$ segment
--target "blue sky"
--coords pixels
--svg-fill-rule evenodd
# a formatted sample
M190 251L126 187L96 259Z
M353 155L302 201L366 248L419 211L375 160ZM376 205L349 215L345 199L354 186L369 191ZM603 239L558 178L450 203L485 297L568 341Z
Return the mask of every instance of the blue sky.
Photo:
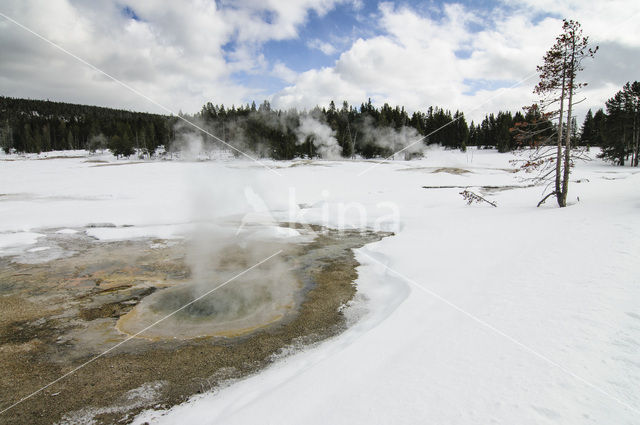
M305 21L304 25L300 27L298 37L284 40L272 40L265 43L261 48L261 52L270 63L281 62L294 71L298 73L318 68L327 67L333 65L341 52L347 49L352 41L360 37L371 37L379 33L370 17L378 13L378 7L377 2L364 2L361 7L354 7L353 3L339 4L326 14L320 15L312 10ZM262 74L238 72L233 75L234 80L241 84L250 84L266 91L276 91L284 88L287 83L279 79ZM315 40L330 44L336 52L325 53L309 45ZM235 42L225 44L224 49L227 54L238 47Z
M352 42L359 38L371 38L386 32L377 25L377 19L380 14L379 6L381 2L373 1L366 1L358 4L350 3L339 4L325 15L311 11L300 30L297 38L269 41L262 46L261 52L269 62L282 62L290 69L299 73L314 69L332 66L343 51L348 50ZM249 84L268 91L276 91L285 87L287 82L262 74L249 73L241 71L233 74L234 80L240 84ZM396 4L407 7L423 15L438 19L444 18L442 6L448 2L403 1ZM467 0L459 2L480 13L496 7L496 2L484 0L478 1ZM315 41L326 43L335 48L334 52L323 52L311 45ZM224 47L225 52L230 53L237 47L235 42L229 42ZM457 53L461 57L468 57L470 50L462 49ZM471 30L478 31L483 28L479 25L469 24ZM473 91L477 87L486 86L480 83L471 84Z
M329 11L325 13L310 12L299 29L296 37L282 40L270 40L263 44L259 51L268 63L281 63L294 72L299 73L333 66L339 58L341 53L348 50L356 39L368 39L388 34L378 23L381 14L379 1L357 2L338 3ZM274 93L283 89L290 83L275 76L261 72L240 70L230 76L235 83L254 88L260 93ZM446 20L445 6L454 2L438 1L403 1L394 3L393 7L410 9L417 14L438 21ZM509 87L517 83L518 79L507 79L465 78L463 82L465 86L464 95L473 95L480 90L495 90ZM513 6L491 0L465 0L454 3L461 5L470 13L481 16L491 13L497 9L504 11L514 10ZM477 33L489 29L486 21L469 21L466 26L469 33ZM470 46L464 46L454 52L459 59L468 59L475 50ZM537 23L549 17L559 16L548 11L537 11L532 16L532 22ZM233 52L238 48L236 41L232 40L222 47L230 60ZM273 18L271 14L265 14L264 19L270 22ZM319 48L318 44L324 44L324 51Z

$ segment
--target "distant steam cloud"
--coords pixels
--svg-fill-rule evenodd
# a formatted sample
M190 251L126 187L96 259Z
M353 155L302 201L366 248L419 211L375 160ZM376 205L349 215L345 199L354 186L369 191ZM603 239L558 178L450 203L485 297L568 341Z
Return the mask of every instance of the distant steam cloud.
M296 131L298 139L298 144L302 144L309 140L311 140L317 151L320 156L325 159L340 159L342 150L335 136L335 132L328 125L321 122L309 115L303 115L300 120L300 124Z
M242 156L242 152L257 158L292 159L307 156L317 156L324 159L334 160L343 158L343 153L348 156L379 157L393 156L397 159L410 159L423 152L424 145L421 134L411 126L384 125L374 122L374 118L366 114L350 122L343 116L333 122L333 129L325 120L324 111L317 108L311 111L274 111L262 106L256 110L245 109L241 112L235 112L231 119L223 109L210 109L212 117L206 119L198 115L187 118L208 134L180 121L174 125L175 140L170 147L169 152L187 160L228 159ZM337 134L341 134L340 143Z
M191 132L181 134L179 139L177 141L181 154L181 158L188 161L197 160L204 151L204 146L202 136L198 134Z
M366 144L371 144L381 148L387 149L395 156L396 152L403 151L399 154L401 158L409 159L417 154L422 154L424 147L424 143L422 143L422 137L418 131L413 127L403 126L398 129L390 127L377 127L372 125L370 120L366 120L360 130L362 134L362 141Z

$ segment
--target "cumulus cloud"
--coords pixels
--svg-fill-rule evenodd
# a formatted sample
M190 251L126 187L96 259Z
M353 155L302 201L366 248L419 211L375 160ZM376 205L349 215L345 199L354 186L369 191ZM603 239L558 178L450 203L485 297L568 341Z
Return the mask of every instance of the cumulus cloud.
M599 42L613 42L627 46L640 47L640 28L637 24L640 14L640 3L630 0L610 0L605 2L597 0L501 0L506 4L518 6L535 13L548 13L574 20L578 20L582 25L586 34L590 35L595 40Z
M273 103L278 106L309 106L327 103L329 99L359 102L369 97L379 105L385 102L404 105L410 110L423 110L432 105L465 111L468 119L480 120L488 111L517 110L537 99L531 92L537 81L536 67L561 30L561 15L584 21L584 31L595 43L606 41L608 52L598 54L615 60L600 59L585 62L586 72L581 76L591 84L580 94L587 99L576 110L580 116L589 108L598 107L620 86L634 75L632 69L640 64L638 28L629 24L622 2L617 2L614 8L595 2L540 2L521 0L521 7L475 13L458 4L446 4L432 16L409 7L384 3L380 5L377 21L382 33L373 37L357 39L338 59L334 66L300 74L294 83L274 95ZM627 24L626 29L613 30L612 25ZM541 19L540 12L551 12Z
M207 101L240 104L256 96L259 90L233 81L233 72L264 72L269 66L260 51L261 46L268 41L295 38L298 30L312 12L321 17L332 9L339 0L271 1L258 2L253 0L229 1L190 0L186 2L131 0L126 3L127 14L122 1L87 2L68 0L6 0L2 6L2 12L29 28L176 112L180 109L194 113ZM0 18L0 42L3 47L3 59L0 63L0 90L2 95L50 99L160 112L164 111L33 36L9 21Z
M496 79L507 80L519 78L535 69L536 57L541 57L548 40L533 42L541 32L547 34L552 22L559 29L558 20L549 19L534 25L527 31L519 31L518 38L508 37L496 30L489 29L478 32L471 31L470 24L477 24L480 18L458 5L446 5L443 10L443 17L439 19L423 16L408 7L395 7L389 4L381 4L379 22L384 34L366 39L359 39L339 57L334 67L321 70L312 70L299 75L295 84L274 95L274 104L285 106L307 106L318 99L328 98L358 102L369 96L379 104L386 102L405 105L411 110L425 109L432 104L469 111L485 101L478 96L485 93L481 90L467 95L469 79ZM511 30L523 24L523 17L506 17L494 27ZM459 57L456 52L469 47L473 50L468 58ZM517 108L524 105L530 96L518 94ZM477 118L486 112L483 108L477 111ZM513 107L513 102L500 108ZM555 32L547 37L552 40Z
M276 77L289 83L294 83L297 77L297 73L289 68L283 62L277 61L273 66L271 74Z
M323 41L319 39L312 39L307 42L307 46L312 49L320 50L324 55L331 55L337 52L337 48L330 43Z

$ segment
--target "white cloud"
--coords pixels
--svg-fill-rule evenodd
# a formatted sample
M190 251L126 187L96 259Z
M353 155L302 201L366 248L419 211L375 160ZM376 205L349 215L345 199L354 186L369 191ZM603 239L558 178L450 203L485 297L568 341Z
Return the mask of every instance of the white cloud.
M640 2L633 0L610 0L604 1L596 0L502 0L511 6L519 5L532 11L546 13L552 13L565 18L579 21L583 27L585 34L589 35L594 42L614 42L629 46L640 47L640 26L636 25L640 17Z
M328 105L331 100L341 99L354 103L359 102L366 98L367 92L360 88L343 80L340 75L331 68L323 68L319 70L310 70L299 75L295 85L285 88L274 97L273 102L280 107L286 108L291 107L311 108L316 105ZM311 92L305 92L303 88L307 88Z
M99 68L173 110L196 111L207 101L241 104L258 93L253 89L233 82L232 73L240 71L255 73L266 72L269 67L260 49L265 42L297 37L298 28L303 25L311 11L322 17L340 0L307 0L296 2L269 0L265 1L249 0L217 3L209 0L191 0L186 2L130 0L126 4L141 20L132 20L121 11L125 3L117 0L90 2L71 0L8 0L3 2L2 12ZM33 36L12 23L0 18L0 44L3 50L0 65L0 93L7 96L42 98L160 112L164 111ZM227 54L222 47L231 42L236 48Z
M297 73L289 68L282 62L276 62L272 69L271 75L272 75L285 81L288 83L294 83L297 77Z
M455 52L463 46L472 44L473 38L466 25L477 17L469 14L460 6L447 6L444 11L445 16L441 21L419 15L407 7L395 8L388 4L382 4L379 24L386 34L366 39L357 39L349 49L341 54L334 67L318 72L314 70L301 74L295 84L273 97L276 105L299 106L311 106L321 98L357 102L364 101L369 96L379 103L387 102L406 106L410 109L425 109L432 104L465 109L469 109L468 101L463 103L464 79L476 74L470 61L457 58ZM352 100L353 95L361 96Z
M516 111L536 100L531 91L537 82L536 67L561 30L561 19L550 17L539 19L539 10L527 5L514 11L506 12L497 10L475 15L461 5L444 5L441 18L433 18L406 6L396 7L389 3L380 4L378 24L384 33L374 37L356 40L339 58L333 67L319 71L313 70L300 74L295 83L273 96L275 106L310 106L346 99L357 104L369 97L379 104L387 102L406 106L410 110L423 110L432 105L465 112L468 119L480 120L487 112L502 110ZM582 116L588 107L602 106L603 102L613 94L612 87L619 86L632 77L632 67L618 73L627 75L611 78L611 62L598 64L597 72L585 72L582 76L594 81L580 94L588 99L578 107L577 114ZM554 1L548 10L561 12L569 7L589 22L594 13L588 10L588 5L579 6L578 2L565 3ZM610 33L606 39L615 39L616 52L620 51L621 45L627 46L625 61L640 62L628 57L633 51L638 59L640 51L628 43L628 34L618 38ZM479 89L469 94L470 82L483 80L495 83L499 86L511 85L524 79L521 84L511 89ZM619 22L619 11L603 13L611 26ZM586 68L593 67L595 62L585 61ZM467 55L455 55L461 51L467 51ZM594 40L603 35L597 31ZM594 10L605 9L601 5Z
M330 43L323 41L319 39L312 39L307 42L307 46L312 49L320 50L324 55L331 55L337 52L337 48Z

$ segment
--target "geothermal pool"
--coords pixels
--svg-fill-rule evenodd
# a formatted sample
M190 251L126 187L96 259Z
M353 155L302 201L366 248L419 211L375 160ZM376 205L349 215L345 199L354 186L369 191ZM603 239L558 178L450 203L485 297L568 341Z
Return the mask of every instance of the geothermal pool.
M53 386L13 408L7 423L114 423L145 408L174 405L197 393L264 368L284 351L296 350L340 332L347 326L342 309L356 294L353 282L357 275L353 249L387 235L365 231L338 231L316 227L291 229L283 227L283 233L255 225L236 236L235 227L226 225L206 226L187 238L172 240L142 238L130 240L99 241L90 236L99 225L90 228L37 230L44 236L28 251L0 259L0 398L5 405L16 401L117 344L127 341ZM277 252L276 256L240 276L236 275Z
M291 250L290 244L277 241L246 241L241 239L225 241L216 248L216 253L199 253L199 272L191 276L188 280L161 290L146 297L130 311L119 318L116 328L123 333L153 340L168 339L179 339L184 340L202 337L235 337L247 334L280 321L294 313L301 300L304 285L286 263L285 259L276 256L256 272L236 277L238 273L280 250Z

